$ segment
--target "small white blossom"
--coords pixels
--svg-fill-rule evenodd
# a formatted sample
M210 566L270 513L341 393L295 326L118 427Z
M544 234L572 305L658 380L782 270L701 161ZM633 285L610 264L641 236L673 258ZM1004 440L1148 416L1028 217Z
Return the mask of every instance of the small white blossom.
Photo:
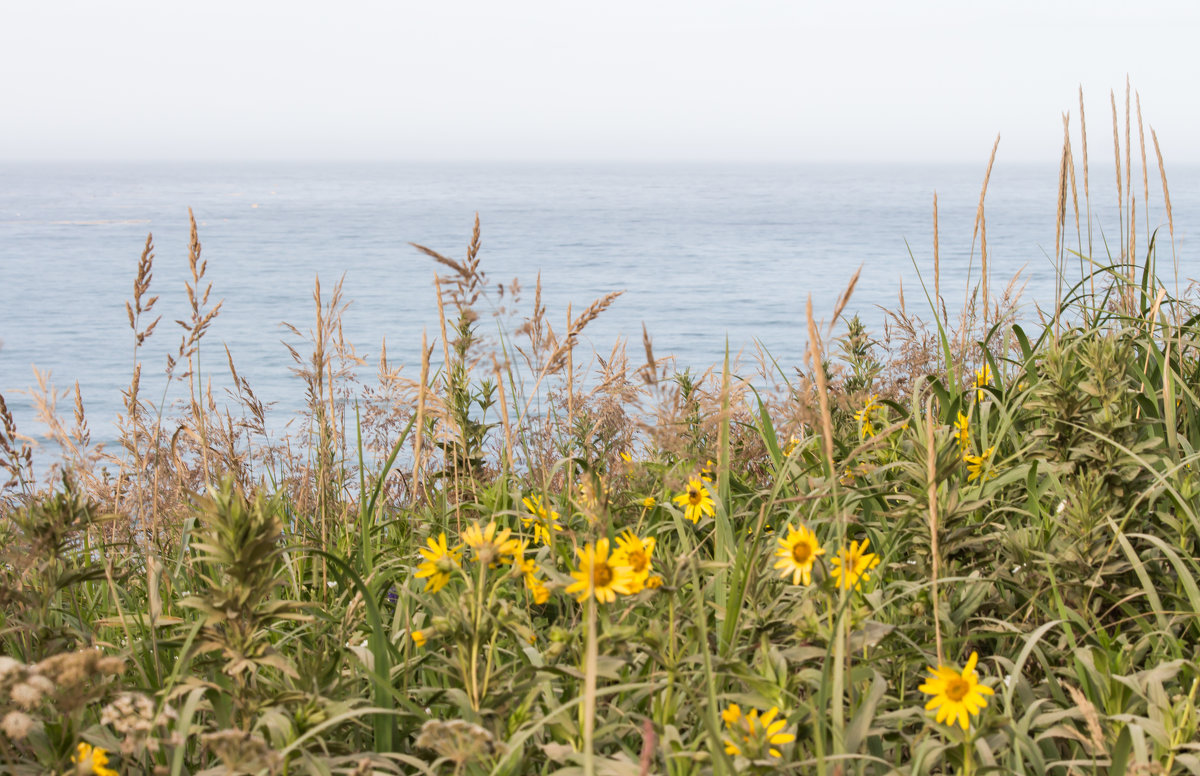
M20 670L24 667L22 663L11 657L5 655L0 657L0 681L3 681L13 674Z
M22 682L13 686L10 691L10 697L13 702L25 709L30 709L39 704L43 696L42 692L30 684Z
M10 740L15 741L23 740L29 733L33 725L33 721L31 717L23 712L14 710L9 712L0 723L0 729Z

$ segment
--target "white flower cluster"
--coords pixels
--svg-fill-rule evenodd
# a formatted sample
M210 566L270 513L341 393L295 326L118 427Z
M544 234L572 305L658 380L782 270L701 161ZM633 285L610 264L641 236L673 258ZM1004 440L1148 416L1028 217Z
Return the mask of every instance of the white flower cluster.
M119 674L124 670L124 662L119 658L105 656L99 650L90 648L53 655L35 664L29 665L9 656L0 656L0 732L11 741L23 741L40 722L37 716L38 709L48 704L60 713L62 704L77 701L86 695L81 690L101 677Z
M503 744L497 741L487 729L475 724L462 720L452 720L446 721L431 719L424 723L416 741L417 747L434 751L441 756L461 765L468 762L478 762L503 753L505 748Z
M0 721L0 731L11 741L19 741L25 739L36 724L36 720L28 712L38 707L46 696L54 692L55 686L51 680L37 672L36 667L30 667L9 656L0 656L0 697L7 695L8 705L14 705L20 708L10 708Z
M156 728L165 726L177 717L176 712L169 706L164 706L161 710L157 709L154 701L144 694L135 692L122 692L110 703L101 710L101 724L111 725L121 740L121 753L127 756L144 747L153 752L158 751L159 739L153 735Z

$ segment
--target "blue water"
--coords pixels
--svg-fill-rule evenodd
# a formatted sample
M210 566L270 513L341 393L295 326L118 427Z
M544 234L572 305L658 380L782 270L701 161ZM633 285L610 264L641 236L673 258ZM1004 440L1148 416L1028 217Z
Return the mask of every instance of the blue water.
M682 366L704 367L722 359L726 343L749 354L759 340L782 365L800 364L806 338L804 302L811 295L816 316L825 319L856 267L864 267L850 307L878 330L884 307L895 307L901 281L909 308L927 312L912 260L932 283L932 196L939 196L942 290L952 312L960 308L967 281L972 229L984 164L970 166L472 165L173 164L9 165L0 167L0 387L23 432L38 433L29 399L18 391L33 384L32 366L51 371L60 388L79 382L96 441L108 441L131 372L133 340L124 311L147 232L153 232L157 255L152 288L163 321L142 352L144 397L161 395L166 354L177 351L181 331L173 320L187 317L187 207L194 208L214 302L224 303L204 342L203 356L218 388L224 384L224 344L259 397L275 403L272 425L282 426L304 403L304 386L289 370L294 364L282 341L297 342L280 321L307 331L313 321L312 288L318 274L327 293L344 276L344 295L354 301L344 320L344 333L371 365L360 370L368 383L385 336L390 359L414 378L422 330L434 341L438 329L433 280L437 265L408 244L418 242L454 258L463 258L476 210L482 220L482 267L494 284L520 278L526 312L540 271L551 323L562 332L569 303L577 313L606 291L626 292L587 332L582 346L607 354L618 337L629 339L631 361L641 362L641 324L649 328L657 355L674 354ZM1009 165L1000 160L993 171L986 202L989 256L996 288L1020 269L1027 284L1025 311L1054 299L1053 247L1057 167ZM1168 168L1182 277L1197 275L1189 239L1200 218L1200 168ZM1092 172L1096 252L1101 251L1101 226L1114 246L1118 227L1111 170ZM1151 170L1151 226L1166 224L1156 172ZM168 401L182 396L178 385L168 391Z

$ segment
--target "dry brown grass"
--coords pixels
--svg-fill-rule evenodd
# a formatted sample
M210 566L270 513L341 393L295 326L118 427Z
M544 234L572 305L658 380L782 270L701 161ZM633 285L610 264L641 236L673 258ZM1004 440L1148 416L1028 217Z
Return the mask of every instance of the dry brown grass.
M1124 218L1124 192L1121 175L1120 138L1118 120L1117 106L1114 91L1110 90L1110 100L1112 112L1112 119L1116 184L1118 207L1118 220L1123 230ZM1126 257L1124 240L1120 240L1121 250L1120 259L1123 264Z
M934 272L934 284L935 292L934 296L935 312L935 318L937 314L937 308L942 306L942 299L940 289L940 270L938 208L937 194L935 190L933 197L933 250Z
M609 310L619 294L605 294L567 320L561 336L548 321L539 277L531 310L521 316L519 282L492 292L480 268L480 234L476 221L466 261L455 261L425 247L417 249L453 271L437 285L446 336L440 344L422 340L420 375L415 381L389 360L384 342L372 380L364 381L358 372L367 364L343 335L342 320L349 307L339 282L329 294L317 279L313 293L314 326L284 325L295 341L286 344L306 393L306 412L294 430L274 433L273 408L260 400L226 348L224 362L232 383L221 403L199 373L199 353L205 333L222 308L213 303L197 234L192 234L187 287L190 318L179 322L185 332L166 369L169 384L184 388L183 402L154 404L142 395L140 350L159 320L143 325L157 298L150 296L154 246L148 238L127 308L134 340L133 376L124 396L120 451L111 454L92 444L81 397L76 392L66 421L58 409L70 392L56 392L44 375L38 391L40 416L64 454L63 468L98 502L127 519L112 524L114 533L159 543L176 534L191 509L189 499L221 472L248 488L267 481L284 490L298 514L312 515L312 539L327 543L355 519L354 486L360 474L354 439L362 433L365 466L375 473L410 422L415 426L397 466L383 474L385 508L416 507L439 499L466 500L476 491L462 482L485 481L513 467L541 487L573 490L581 481L561 462L570 457L601 473L623 470L622 452L664 457L690 467L713 457L725 428L747 477L765 476L769 455L754 427L752 381L723 380L713 370L681 376L674 359L655 356L649 332L642 328L645 363L631 364L621 341L606 354L577 354L584 329ZM860 388L850 388L846 364L830 357L809 310L811 344L808 367L789 378L760 349L755 390L778 424L781 441L806 438L817 428L829 458L835 417L848 417L866 399ZM485 468L445 473L452 460L447 451L465 443L467 432L453 406L453 382L445 365L435 369L430 357L437 350L461 363L469 391L488 378L498 389L498 428L485 437ZM883 340L884 375L872 389L897 399L916 383L921 370L935 366L938 350L922 324L901 307ZM0 449L10 481L6 494L19 485L32 488L29 446L22 447L6 408L0 407L5 423ZM460 335L490 306L493 315L510 322L511 342L494 342ZM825 330L827 338L851 300L858 272L834 302L834 314ZM97 475L103 465L116 466L121 475L108 481ZM730 373L740 373L743 365L733 356ZM973 311L962 319L972 327L978 320ZM357 404L357 420L346 413Z
M982 184L980 196L973 228L971 252L972 258L974 253L975 240L979 238L981 251L981 274L982 280L980 285L983 295L983 317L985 329L987 321L989 304L989 278L987 258L985 204L987 189L1000 141L999 133L992 147ZM968 281L968 286L964 291L964 317L968 304L968 299L972 291ZM965 340L960 343L960 349L965 349L966 345ZM901 298L901 307L905 306Z
M1179 294L1178 280L1179 282L1178 257L1176 252L1172 210L1165 170L1163 163L1161 151L1154 128L1151 127L1150 132L1155 151L1162 184L1165 210L1167 215L1172 252L1173 272L1175 283L1175 294L1177 298Z
M189 499L223 472L247 488L266 481L285 491L297 514L311 515L314 538L327 543L356 519L359 475L382 477L385 509L418 508L436 502L466 503L501 472L515 472L528 482L572 492L593 473L623 472L622 452L673 461L679 468L674 477L714 456L724 433L749 478L769 459L765 444L754 430L758 401L768 410L780 443L818 438L825 458L832 461L834 432L873 396L903 402L948 367L938 324L944 330L954 376L964 388L981 357L979 342L993 326L1002 332L1016 319L1023 281L1015 276L998 295L991 290L986 237L986 193L999 148L997 136L985 169L972 239L981 241L980 282L965 289L961 311L952 316L941 296L937 194L933 195L935 312L931 315L908 310L902 294L868 348L879 366L864 383L848 361L839 324L852 299L858 272L833 302L833 314L822 331L807 308L809 344L805 366L788 372L759 347L751 380L731 380L719 370L681 371L675 358L656 355L650 334L643 325L642 352L632 364L621 341L604 353L581 352L582 335L590 324L610 311L620 292L602 295L555 331L538 276L530 305L522 299L520 282L492 285L482 269L481 230L477 215L462 261L420 245L413 246L445 272L434 284L439 307L438 335L431 343L423 334L417 379L389 359L386 341L372 372L341 328L349 305L338 282L330 293L315 282L312 328L288 323L293 371L306 387L306 408L300 424L279 433L273 408L260 400L226 348L223 360L232 384L220 401L199 366L204 336L219 313L191 213L186 310L180 343L165 365L169 388L184 399L151 401L144 394L141 349L156 330L153 238L147 236L126 310L132 333L132 365L117 449L109 451L93 444L80 392L58 392L43 375L34 394L39 416L63 454L61 465L103 508L124 516L111 530L141 541L160 541L176 533L191 510ZM1084 204L1078 201L1069 117L1065 116L1056 219L1056 256L1065 254L1068 189L1081 253L1084 210L1091 245L1090 188L1081 90L1080 118ZM0 465L4 471L3 503L12 505L48 484L33 482L31 450L0 399ZM1172 239L1175 232L1158 140L1151 127ZM491 315L505 336L477 335L477 321ZM412 428L391 471L379 470L410 424ZM1149 191L1139 97L1137 102L1145 201ZM1111 93L1116 161L1121 164L1115 94ZM743 365L734 353L729 374L742 374ZM360 433L364 448L361 466L356 442Z
M1086 255L1091 256L1093 251L1092 240L1092 224L1090 202L1090 187L1087 142L1086 120L1084 108L1084 102L1082 86L1079 86L1080 125L1081 148L1083 167L1084 196L1087 224L1088 242ZM1094 284L1091 290L1094 295Z
M0 506L11 506L11 495L17 497L28 494L33 481L32 445L18 434L13 416L0 394L0 465L7 473L7 478L0 486L0 494L5 497Z

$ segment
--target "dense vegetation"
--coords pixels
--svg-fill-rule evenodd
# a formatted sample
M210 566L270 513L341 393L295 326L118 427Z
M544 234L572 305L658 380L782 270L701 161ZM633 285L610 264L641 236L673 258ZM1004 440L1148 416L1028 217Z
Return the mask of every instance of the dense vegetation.
M462 262L421 247L442 266L440 335L413 380L382 358L373 384L361 384L356 354L340 337L341 296L317 294L310 353L293 352L310 397L304 434L281 442L268 433L267 411L229 361L235 392L224 412L203 388L198 358L213 307L193 222L189 316L168 373L180 401L152 403L140 394L139 346L153 333L152 242L146 243L129 308L135 362L117 454L93 447L80 403L72 421L44 412L64 459L49 488L34 481L30 452L1 402L0 464L8 474L0 502L0 755L6 773L474 773L697 774L718 773L1199 773L1200 513L1200 309L1188 293L1169 294L1156 277L1154 239L1139 247L1132 221L1112 262L1096 260L1075 201L1077 248L1055 247L1065 279L1068 254L1085 268L1044 315L1015 318L1012 295L989 299L987 273L957 319L947 314L935 281L928 325L901 308L881 340L851 317L822 332L809 313L810 361L793 370L764 359L756 377L729 363L697 375L656 356L647 336L644 363L632 368L621 350L586 361L575 346L581 330L613 300L604 297L555 333L539 300L523 313L519 293L497 301L480 267L479 222ZM1064 146L1059 225L1068 224L1075 162ZM485 315L495 317L503 336L483 337Z

